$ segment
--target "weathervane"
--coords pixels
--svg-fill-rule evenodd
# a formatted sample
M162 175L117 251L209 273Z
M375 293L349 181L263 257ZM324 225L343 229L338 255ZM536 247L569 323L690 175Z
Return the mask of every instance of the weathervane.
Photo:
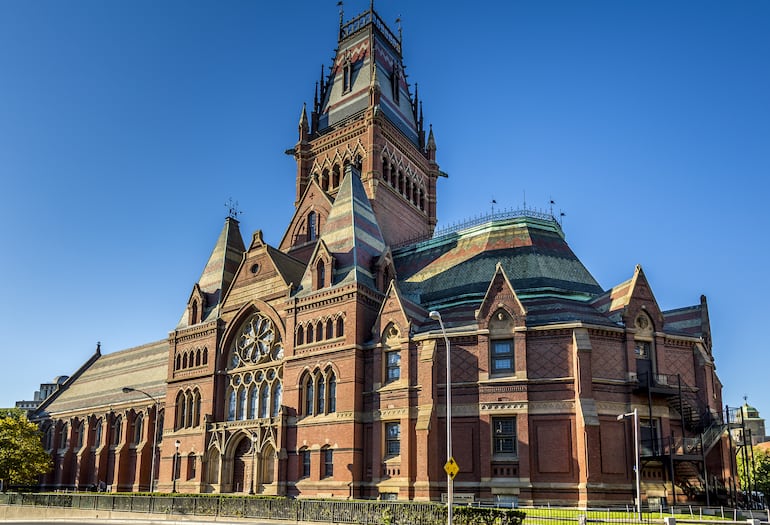
M223 205L228 208L228 217L233 219L238 220L238 216L243 213L243 212L238 209L238 202L236 201L234 202L232 198L229 198L227 202Z

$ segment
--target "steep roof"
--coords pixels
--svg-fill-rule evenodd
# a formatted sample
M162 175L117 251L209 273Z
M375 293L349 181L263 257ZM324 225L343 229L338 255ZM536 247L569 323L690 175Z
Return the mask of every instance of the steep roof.
M335 259L335 265L332 278L332 285L358 282L375 290L375 277L373 273L374 262L387 248L369 200L360 179L360 172L350 164L346 170L344 177L329 215L321 230L319 239ZM312 276L308 269L303 277L302 288L305 292L311 290Z
M417 120L417 101L412 100L404 71L401 47L401 38L396 36L372 8L346 22L340 21L339 41L333 65L328 77L321 79L321 98L316 104L320 129L330 128L359 114L369 106L369 89L375 82L379 83L381 93L379 105L383 114L415 144L419 146L419 136Z
M201 290L204 300L203 310L201 320L205 322L216 318L219 314L219 307L224 294L229 287L241 262L245 248L237 220L228 216L211 254L197 283ZM185 310L176 328L184 328L188 326L188 316Z
M82 368L38 409L52 415L70 412L88 412L99 409L107 409L112 405L124 403L138 398L136 393L124 394L122 388L128 386L143 390L157 399L165 399L169 349L167 339L137 347L104 355L98 354L89 360Z
M567 245L560 227L555 220L523 215L492 221L447 235L395 250L393 255L401 289L406 297L428 308L447 307L464 304L478 304L483 298L499 262L521 300L547 296L586 301L604 291Z

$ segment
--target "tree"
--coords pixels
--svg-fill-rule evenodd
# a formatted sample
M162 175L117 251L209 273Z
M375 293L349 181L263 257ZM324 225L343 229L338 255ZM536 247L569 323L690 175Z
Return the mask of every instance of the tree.
M738 472L742 490L748 491L749 487L749 481L746 475L751 470L751 489L755 492L759 492L764 493L766 497L770 495L770 453L766 449L762 449L758 447L753 447L753 471L751 468L752 462L751 457L752 451L746 450L749 468L744 468L743 454L739 453L737 457Z
M48 472L51 468L51 459L44 449L41 440L41 434L37 426L28 420L24 411L19 409L7 409L0 412L0 478L5 486L14 485L27 485L36 483L39 476Z

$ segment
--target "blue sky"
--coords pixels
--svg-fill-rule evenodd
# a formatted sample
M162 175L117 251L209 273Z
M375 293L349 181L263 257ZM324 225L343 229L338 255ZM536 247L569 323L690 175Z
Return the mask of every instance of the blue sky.
M321 65L331 63L339 17L336 0L280 2L232 1L5 1L0 2L0 266L4 282L0 313L3 365L0 375L0 407L31 396L41 382L75 371L93 352L98 340L107 353L163 338L175 327L224 221L228 197L239 202L244 237L261 228L268 243L278 245L293 211L295 165L283 152L294 145L302 103L311 101ZM718 373L724 385L724 402L736 406L744 397L770 417L770 347L764 335L770 286L766 277L770 156L770 3L762 0L734 2L579 1L417 2L379 0L374 6L387 22L401 16L408 82L418 84L427 122L433 123L441 168L451 176L439 182L439 226L489 211L492 198L500 208L527 206L547 209L550 198L563 213L568 243L604 288L630 278L637 263L642 265L662 309L698 304L700 294L708 295ZM347 0L347 17L367 9L369 0Z

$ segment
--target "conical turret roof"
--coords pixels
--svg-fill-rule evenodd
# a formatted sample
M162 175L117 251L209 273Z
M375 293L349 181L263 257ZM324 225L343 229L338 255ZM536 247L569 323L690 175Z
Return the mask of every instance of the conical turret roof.
M204 302L201 319L204 322L216 318L219 314L219 307L224 294L231 284L243 256L245 249L244 243L239 228L239 223L234 217L228 217L199 279L197 284L200 289ZM186 310L176 328L188 327L188 316Z

